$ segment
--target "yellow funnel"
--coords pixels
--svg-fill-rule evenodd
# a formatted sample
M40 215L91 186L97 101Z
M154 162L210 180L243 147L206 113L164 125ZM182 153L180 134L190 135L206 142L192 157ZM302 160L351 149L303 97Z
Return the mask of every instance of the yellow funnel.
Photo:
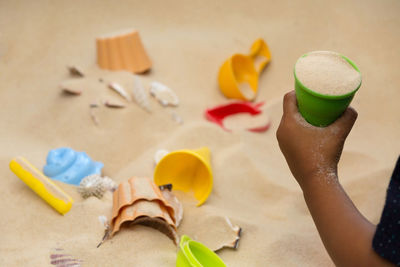
M206 147L195 150L180 150L169 153L160 160L155 169L154 176L154 180L157 185L173 184L173 189L184 191L184 192L193 191L195 198L199 201L197 207L203 204L211 193L213 184L212 172L210 162L210 150Z

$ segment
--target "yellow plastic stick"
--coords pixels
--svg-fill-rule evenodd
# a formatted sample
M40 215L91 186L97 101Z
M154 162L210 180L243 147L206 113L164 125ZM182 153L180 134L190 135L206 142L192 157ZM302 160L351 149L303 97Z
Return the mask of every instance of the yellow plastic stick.
M27 185L37 194L51 206L61 214L67 213L72 207L73 199L66 193L55 184L47 177L24 158L22 157L17 157L10 162L10 169Z

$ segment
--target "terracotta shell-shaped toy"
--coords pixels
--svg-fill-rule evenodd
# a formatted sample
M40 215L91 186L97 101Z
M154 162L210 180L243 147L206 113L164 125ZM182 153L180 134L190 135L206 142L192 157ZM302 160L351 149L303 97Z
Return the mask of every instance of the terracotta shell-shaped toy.
M127 30L96 38L97 54L97 62L100 68L111 70L126 70L135 73L142 73L147 71L151 68L152 64L141 41L138 30Z
M175 213L174 209L164 197L159 188L155 185L153 181L148 178L140 177L132 177L127 181L120 184L114 193L113 200L113 207L111 223L111 237L120 230L122 225L127 223L134 224L140 224L152 227L164 233L172 239L176 244L177 240L176 229Z

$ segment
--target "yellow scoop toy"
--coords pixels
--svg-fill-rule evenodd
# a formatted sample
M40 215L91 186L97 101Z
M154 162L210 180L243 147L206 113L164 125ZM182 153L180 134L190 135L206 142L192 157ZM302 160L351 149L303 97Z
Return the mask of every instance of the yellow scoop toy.
M254 100L256 96L258 88L258 77L262 71L271 60L271 55L268 47L264 40L258 38L253 44L250 50L251 51L249 55L235 54L227 60L224 63L220 69L218 80L221 92L227 97L230 98L239 99L249 101Z
M211 193L213 185L212 171L210 163L210 150L206 147L195 150L187 150L189 149L174 151L164 156L158 163L154 172L154 182L158 185L172 184L173 188L174 189L186 192L190 191L194 191L194 197L198 200L197 207L203 204Z

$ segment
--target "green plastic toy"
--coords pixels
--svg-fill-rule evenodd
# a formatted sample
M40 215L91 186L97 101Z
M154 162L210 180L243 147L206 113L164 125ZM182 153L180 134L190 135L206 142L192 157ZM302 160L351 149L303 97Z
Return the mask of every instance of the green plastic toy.
M351 92L343 95L324 95L313 91L303 85L296 76L296 70L294 66L295 88L296 96L300 113L306 120L306 121L315 126L324 127L332 123L339 117L340 117L350 104L355 94L360 87L361 83ZM360 72L356 65L349 59L341 54L341 56L350 64L360 73ZM301 57L305 57L309 54L305 54Z
M204 245L199 242L192 240L187 236L183 235L180 242L180 250L177 256L176 267L226 267L223 261L211 250Z

